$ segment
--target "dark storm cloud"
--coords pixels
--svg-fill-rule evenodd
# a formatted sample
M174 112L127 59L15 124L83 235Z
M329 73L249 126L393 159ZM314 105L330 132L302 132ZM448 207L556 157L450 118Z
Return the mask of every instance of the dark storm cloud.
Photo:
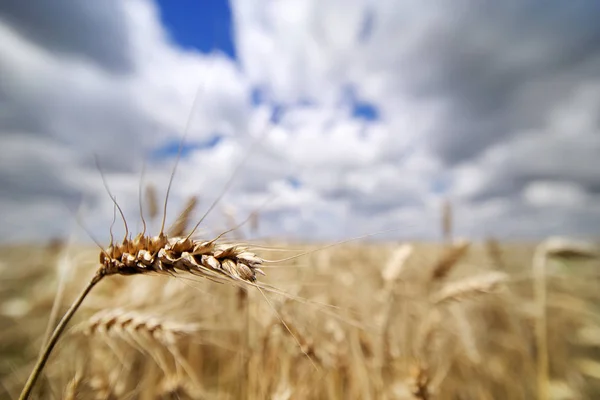
M123 73L132 69L133 63L128 48L128 36L123 15L121 1L117 0L88 1L70 0L2 0L0 4L0 19L8 23L17 31L39 45L51 51L68 54L77 57L85 57L91 60L114 73Z
M36 0L29 1L7 0L0 2L0 25L6 25L30 45L50 54L39 53L32 57L26 51L22 54L14 44L9 41L4 54L0 54L0 72L6 79L0 87L0 103L2 107L0 122L0 135L14 134L52 137L63 143L68 143L88 150L87 159L93 159L90 145L95 152L108 155L111 159L107 164L118 170L127 169L131 163L124 153L126 149L140 150L139 144L132 132L151 132L156 129L151 121L141 118L137 100L131 96L126 86L120 91L98 83L102 79L107 79L114 76L114 82L118 82L122 73L134 72L123 4L118 1ZM86 75L81 70L74 73L69 70L69 60L81 59L90 72ZM48 71L41 63L47 55ZM99 80L90 84L87 79L92 76ZM98 67L99 74L93 74L93 69ZM20 71L34 71L29 74ZM60 73L60 66L65 72Z
M95 200L92 188L100 184L99 174L95 174L94 154L100 154L105 173L131 171L144 147L138 137L143 134L152 135L153 119L143 118L143 110L126 84L134 69L123 6L119 1L81 1L69 0L47 1L42 0L24 1L7 0L0 2L0 28L8 33L0 47L0 103L0 146L3 155L0 160L0 201L7 221L0 232L6 238L11 230L22 230L23 237L27 237L27 229L35 231L43 220L56 221L55 215L68 209L76 210L83 197L93 204Z
M484 201L492 198L509 197L521 193L531 182L540 181L560 182L575 184L585 192L592 194L600 187L600 129L596 127L578 127L574 123L572 128L566 127L567 134L548 130L542 130L536 134L523 135L496 148L495 152L484 154L472 167L477 168L485 174L485 182L469 197L474 201ZM589 103L589 108L579 110L584 114L590 114L599 108L600 104ZM597 124L593 117L589 124Z
M429 144L445 163L453 165L475 156L492 144L505 140L520 130L537 126L542 123L550 107L563 97L576 84L600 76L600 3L589 1L538 1L528 0L517 2L486 1L482 2L462 1L441 6L432 20L422 19L422 38L410 52L400 52L402 71L409 75L408 89L418 97L443 99L446 115L431 139Z

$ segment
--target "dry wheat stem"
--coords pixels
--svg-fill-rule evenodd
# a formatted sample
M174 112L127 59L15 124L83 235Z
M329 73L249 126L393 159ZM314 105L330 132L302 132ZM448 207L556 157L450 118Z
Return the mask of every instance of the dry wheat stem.
M32 391L36 381L48 360L50 355L60 336L71 319L85 298L96 284L105 276L100 271L94 275L94 276L80 294L65 314L55 329L39 358L25 385L19 398L19 400L24 400L28 399Z
M68 250L65 249L59 262L59 274L58 285L56 293L50 313L45 333L44 332L42 347L39 351L42 351L43 347L46 343L59 316L59 311L63 298L67 276L72 268L69 258Z
M442 232L444 239L448 242L452 241L453 229L453 213L452 204L448 198L443 202L442 209Z
M549 372L547 318L547 298L546 275L547 250L545 244L541 244L536 248L533 263L533 273L534 277L533 284L533 288L537 313L535 321L535 333L537 349L536 361L537 365L537 378L538 398L541 400L547 400L549 397Z

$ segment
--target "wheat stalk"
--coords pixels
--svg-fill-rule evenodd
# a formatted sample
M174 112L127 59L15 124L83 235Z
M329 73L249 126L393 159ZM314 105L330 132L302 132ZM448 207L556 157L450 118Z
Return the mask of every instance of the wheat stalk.
M496 239L490 236L485 242L485 248L495 267L502 270L505 269L505 265L502 254L502 249L500 245Z
M535 337L537 349L536 357L538 398L541 400L545 400L549 399L549 366L547 312L547 268L548 252L546 243L542 243L536 247L532 264L533 276L533 290L537 314L535 321Z
M453 211L452 204L448 198L442 203L442 213L441 224L442 232L443 236L448 243L452 240L453 232Z
M217 244L216 242L222 235L210 241L193 240L188 237L179 237L169 238L162 233L154 237L139 235L132 240L126 238L119 244L114 244L100 253L100 267L94 276L76 299L57 326L39 358L20 396L21 400L28 398L37 379L64 329L85 298L97 283L107 276L114 275L132 275L154 273L169 275L184 272L218 281L227 280L238 282L252 283L256 281L256 273L265 274L259 267L265 261L248 250L246 246L227 244Z

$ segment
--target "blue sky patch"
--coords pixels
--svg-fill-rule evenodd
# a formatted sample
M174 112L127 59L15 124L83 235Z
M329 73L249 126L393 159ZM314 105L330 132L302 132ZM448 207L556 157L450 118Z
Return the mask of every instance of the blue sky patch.
M446 177L437 177L431 182L430 183L430 189L433 193L437 194L442 195L448 192L451 187L451 183L449 179Z
M370 103L364 102L357 102L359 101L353 103L352 114L355 117L363 119L370 121L375 121L380 118L379 111L377 107Z
M253 106L257 106L263 104L267 102L267 97L264 90L258 87L254 87L251 91L251 101Z
M254 87L251 91L251 102L254 107L262 105L268 105L271 109L271 114L269 119L271 123L278 124L287 110L296 107L309 107L315 105L315 102L308 99L301 99L295 102L287 103L273 101L264 89L259 87Z
M292 176L287 178L286 181L290 186L296 189L301 187L302 185L301 181L297 178Z
M216 50L221 51L233 59L237 58L233 37L232 15L228 0L211 0L207 1L189 0L174 1L170 0L157 0L161 15L161 21L177 44L185 48L194 48L208 54Z
M380 119L380 109L374 104L361 99L358 94L356 87L352 84L347 84L342 90L342 104L347 107L349 106L351 114L353 117L369 121L376 121Z
M181 158L185 158L195 151L216 148L223 139L223 135L216 134L203 141L196 141L183 143L181 154ZM175 157L179 151L180 141L178 140L169 140L162 145L151 152L151 159L160 160Z

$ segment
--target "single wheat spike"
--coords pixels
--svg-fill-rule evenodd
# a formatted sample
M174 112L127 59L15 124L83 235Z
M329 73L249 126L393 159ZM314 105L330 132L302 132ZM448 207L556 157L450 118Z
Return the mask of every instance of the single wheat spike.
M176 337L191 334L198 330L197 324L187 324L170 321L143 313L133 311L129 311L118 308L103 310L95 314L80 326L79 330L88 335L100 335L124 337L128 336L133 337L143 334L152 338L161 344L170 345L176 342Z
M447 199L443 202L442 209L442 233L445 240L449 242L452 240L453 234L453 214L452 203Z
M404 244L404 245L397 247L392 254L387 263L381 274L386 286L391 286L396 282L400 275L407 261L410 257L413 252L413 247L409 244Z
M179 236L183 236L187 230L188 225L191 219L192 215L198 204L198 196L190 196L184 208L175 222L169 230L169 235L175 237Z
M443 288L433 295L432 300L434 304L441 304L450 301L456 301L475 296L480 294L489 293L497 289L500 285L506 281L508 277L506 274L498 272L490 272L485 274L447 283Z
M193 240L189 238L180 237L168 238L164 235L149 237L139 235L132 240L125 239L122 243L111 246L100 254L101 267L99 271L99 275L128 275L154 273L171 275L175 273L183 272L210 278L225 278L238 281L255 282L257 273L265 275L260 267L264 260L248 250L246 246L233 244L217 244L215 240L207 241Z
M440 280L445 278L460 259L464 257L470 246L470 242L465 240L459 240L450 247L446 249L441 257L435 265L431 276L431 280Z
M145 197L147 204L148 211L150 219L154 220L158 216L159 210L156 187L151 184L147 184L145 191Z
M154 273L169 275L180 273L187 273L219 281L227 280L235 282L252 283L256 281L256 274L264 274L260 267L264 260L248 250L245 246L230 244L216 244L218 237L210 241L194 240L188 237L177 237L169 238L162 233L154 237L139 235L132 239L125 237L121 243L111 244L107 250L102 250L100 254L100 267L94 276L70 307L57 326L39 358L20 396L20 400L28 398L37 379L64 329L83 301L96 284L108 275L130 275Z
M599 255L598 249L591 243L584 241L560 237L552 237L542 242L547 256L551 257L575 260L578 259L592 259L598 257Z

